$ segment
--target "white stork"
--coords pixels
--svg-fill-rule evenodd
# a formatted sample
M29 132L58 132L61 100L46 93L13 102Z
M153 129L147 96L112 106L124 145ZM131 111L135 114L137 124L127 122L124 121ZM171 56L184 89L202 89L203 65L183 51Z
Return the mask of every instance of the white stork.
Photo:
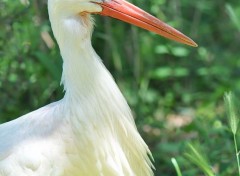
M57 102L53 103L20 117L15 120L0 125L0 176L153 176L151 158L151 154L147 146L137 131L130 109L127 103L112 77L92 47L91 42L91 36L93 28L93 21L91 17L91 13L113 17L159 34L166 37L191 46L198 46L192 40L176 30L140 9L129 3L123 0L48 0L48 5L49 15L53 32L59 46L63 60L63 65L62 82L64 86L65 94L64 98Z

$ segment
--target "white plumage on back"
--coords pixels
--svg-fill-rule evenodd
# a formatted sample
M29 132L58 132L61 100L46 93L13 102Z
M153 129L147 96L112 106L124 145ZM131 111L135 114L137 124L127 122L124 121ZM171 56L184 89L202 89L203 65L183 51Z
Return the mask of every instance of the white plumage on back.
M66 94L63 99L0 126L0 176L98 176L148 176L153 175L151 168L151 164L148 154L150 155L148 148L140 136L134 123L129 107L113 79L91 46L92 21L88 14L76 15L83 11L97 12L102 10L100 6L77 0L65 1L67 0L49 0L49 12L51 24L63 58L63 71L62 80Z

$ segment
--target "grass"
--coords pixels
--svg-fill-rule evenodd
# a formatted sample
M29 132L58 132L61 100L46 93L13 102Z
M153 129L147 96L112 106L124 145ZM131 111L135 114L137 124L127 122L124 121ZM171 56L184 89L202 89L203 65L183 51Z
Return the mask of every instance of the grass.
M236 138L239 122L239 113L238 106L239 108L236 97L232 92L228 92L230 93L226 93L224 98L225 102L226 109L228 113L229 123L229 125L231 129L233 135L233 139L234 145L236 156L238 171L238 175L240 176L240 169L239 152L237 142L237 138Z
M201 169L206 176L215 176L215 174L212 169L210 163L209 165L209 161L208 161L206 156L204 156L204 155L200 148L200 144L194 144L196 145L189 144L188 146L189 152L185 154L186 158L190 159L188 160L190 161Z
M236 158L236 167L238 171L235 172L236 173L238 172L238 176L240 176L240 160L239 158L240 152L238 148L237 134L238 130L239 122L239 108L238 100L235 94L231 92L227 93L226 92L224 96L225 110L226 110L229 123L229 127L231 132L233 136L233 141L231 145L235 146L234 147L235 154ZM211 155L206 155L207 152L206 149L206 146L205 146L200 144L200 143L193 144L189 143L188 146L187 151L185 154L186 159L198 167L204 174L204 175L209 176L221 175L225 175L225 174L218 171L218 175L208 160L208 157ZM172 161L178 176L182 175L179 167L177 163L176 159L173 158ZM232 167L230 163L229 164L228 168ZM211 151L209 152L213 153L216 151ZM203 150L203 146L205 147ZM223 140L225 140L224 137Z
M174 166L175 170L176 170L177 176L182 176L182 174L179 166L176 159L174 158L172 158L171 161Z

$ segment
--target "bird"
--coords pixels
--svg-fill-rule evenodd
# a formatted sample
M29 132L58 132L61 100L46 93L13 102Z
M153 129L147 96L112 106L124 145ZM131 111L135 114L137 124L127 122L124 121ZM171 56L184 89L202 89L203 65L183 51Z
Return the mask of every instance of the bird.
M154 176L153 158L149 148L140 135L135 124L132 113L129 106L110 73L92 47L91 40L94 25L93 14L112 17L137 26L181 43L196 47L197 45L194 41L180 32L136 6L124 0L48 0L48 10L52 31L60 49L61 56L63 60L62 77L61 81L65 93L62 99L58 101L45 106L11 121L4 123L0 125L0 176Z

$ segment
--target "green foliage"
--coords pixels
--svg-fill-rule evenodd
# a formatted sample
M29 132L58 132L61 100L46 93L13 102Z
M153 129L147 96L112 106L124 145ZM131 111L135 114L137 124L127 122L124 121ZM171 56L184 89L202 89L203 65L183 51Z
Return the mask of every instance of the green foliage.
M179 1L173 0L133 0L133 3L172 25L192 38L198 43L199 48L192 48L165 39L154 34L116 20L105 17L96 16L96 27L93 37L93 45L107 67L113 75L129 103L135 116L138 128L153 153L155 159L156 175L166 176L177 175L171 163L171 158L176 158L183 176L202 175L201 171L193 166L189 160L183 156L188 149L187 143L194 143L198 141L202 151L207 154L207 158L211 163L217 176L237 175L238 171L233 156L232 137L229 133L223 100L224 92L232 90L236 93L236 97L240 97L240 56L239 51L240 29L240 0L196 1L183 0ZM53 37L48 19L46 1L30 1L29 5L16 1L0 0L0 7L0 123L5 122L57 100L63 97L63 89L60 85L62 62L59 50ZM236 137L240 137L237 132Z

